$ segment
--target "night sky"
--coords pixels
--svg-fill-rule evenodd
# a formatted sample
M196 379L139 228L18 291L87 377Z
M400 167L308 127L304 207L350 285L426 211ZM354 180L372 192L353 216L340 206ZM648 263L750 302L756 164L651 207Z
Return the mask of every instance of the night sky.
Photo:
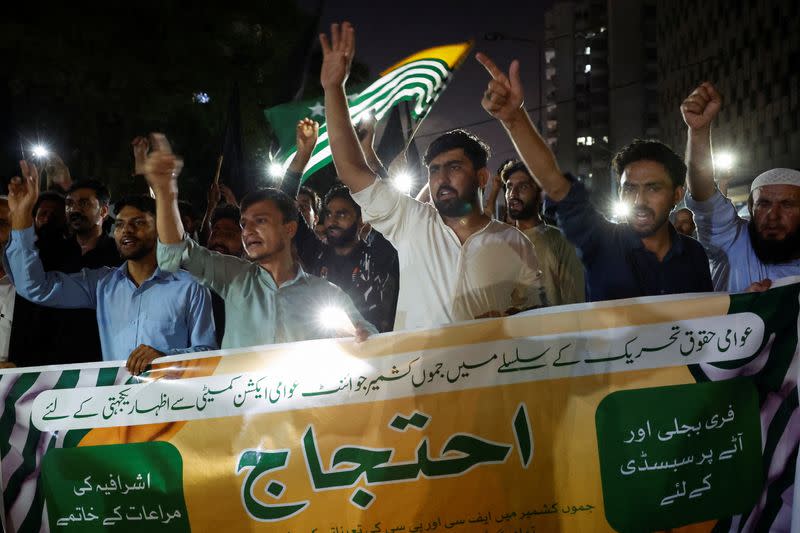
M520 60L528 107L535 107L538 101L536 72L538 68L537 46L533 43L505 41L486 41L483 36L488 32L501 32L506 35L537 40L543 30L545 10L552 4L552 0L523 2L503 0L476 3L448 0L414 0L392 4L391 10L385 2L358 0L345 2L327 2L323 10L321 27L328 28L331 22L349 20L356 28L356 58L369 66L372 80L381 71L414 52L430 47L474 39L476 50L486 52L505 69L514 57ZM501 128L481 107L480 101L489 79L487 73L473 56L463 64L426 119L417 135L419 149L421 154L437 133L458 127L464 127L484 139L494 151L489 166L493 170L504 160L514 156L514 150ZM300 5L310 9L316 4L312 1L301 1Z

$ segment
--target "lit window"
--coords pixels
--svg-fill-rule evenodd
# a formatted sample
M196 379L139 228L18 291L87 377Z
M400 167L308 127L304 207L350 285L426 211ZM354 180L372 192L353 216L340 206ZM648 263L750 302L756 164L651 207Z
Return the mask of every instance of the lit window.
M608 136L604 136L602 137L603 141L603 142L608 143L609 140Z
M591 136L587 136L586 139L586 143L584 143L588 146L590 146L594 144L594 138Z
M209 103L210 101L210 96L205 92L198 92L193 94L193 99L196 103L205 104Z
M590 73L591 69L591 65L588 64L585 66L584 73Z
M545 51L545 62L548 63L552 61L555 57L555 50L551 49L549 49Z
M606 28L605 27L601 27L599 31L601 32L599 33L602 33L606 31Z
M585 55L590 55L591 51L591 47L590 46L586 46L588 47L585 47Z
M578 137L577 140L577 145L582 145L580 146L586 145L586 137Z

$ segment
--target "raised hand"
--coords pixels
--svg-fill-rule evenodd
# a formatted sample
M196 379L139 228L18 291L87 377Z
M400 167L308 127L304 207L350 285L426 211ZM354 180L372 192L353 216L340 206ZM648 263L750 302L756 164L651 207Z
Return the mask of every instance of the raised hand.
M56 184L64 190L66 191L73 183L69 169L60 157L55 152L50 152L47 157L45 168L49 181Z
M134 162L134 175L143 175L149 147L149 142L146 137L138 136L132 140L131 144L133 148Z
M182 159L174 154L168 141L164 135L160 133L152 133L150 136L150 144L152 149L146 159L143 170L148 183L156 191L160 189L169 188L177 189L177 177L182 169L183 163Z
M520 111L524 102L524 93L520 78L520 66L519 61L515 60L511 63L508 75L502 72L499 68L489 57L482 53L477 53L476 58L490 74L492 78L483 96L481 104L490 115L505 123L512 122L520 117Z
M319 124L316 122L308 118L304 118L297 123L296 130L296 142L298 151L310 155L316 144L319 132Z
M319 36L323 54L323 58L320 77L321 84L324 89L339 87L343 87L349 75L355 51L355 34L353 26L349 22L345 22L340 25L335 23L331 25L331 34L330 39L324 33Z
M33 225L33 218L32 211L39 194L39 175L38 170L35 165L24 160L20 160L20 166L22 177L17 176L12 178L8 187L8 202L12 225L12 229L24 229Z
M223 184L220 184L219 188L226 203L230 205L238 207L238 202L235 195L231 189L227 186Z
M713 85L709 82L704 82L693 91L683 102L680 107L681 113L685 122L690 129L695 130L700 130L708 128L713 120L719 112L722 106L722 97Z

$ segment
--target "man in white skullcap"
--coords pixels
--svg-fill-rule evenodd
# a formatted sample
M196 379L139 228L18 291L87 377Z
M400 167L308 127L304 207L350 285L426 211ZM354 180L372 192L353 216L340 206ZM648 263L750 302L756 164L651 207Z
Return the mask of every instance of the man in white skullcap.
M715 185L710 129L711 123L721 108L722 99L712 84L706 82L693 91L681 106L681 111L688 128L687 159L689 192L686 196L686 206L694 212L699 241L704 245L712 266L712 279L715 290L733 292L748 290L767 290L776 279L800 274L800 172L792 169L776 168L762 173L752 182L748 204L751 220L747 221L739 217L731 201L722 195Z

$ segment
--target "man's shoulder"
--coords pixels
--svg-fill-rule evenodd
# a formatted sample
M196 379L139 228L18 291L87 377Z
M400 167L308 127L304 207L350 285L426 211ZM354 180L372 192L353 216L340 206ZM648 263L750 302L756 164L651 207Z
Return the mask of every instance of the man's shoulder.
M684 250L687 255L702 257L704 261L707 261L707 257L705 249L701 243L692 237L677 233L677 235L680 240Z

